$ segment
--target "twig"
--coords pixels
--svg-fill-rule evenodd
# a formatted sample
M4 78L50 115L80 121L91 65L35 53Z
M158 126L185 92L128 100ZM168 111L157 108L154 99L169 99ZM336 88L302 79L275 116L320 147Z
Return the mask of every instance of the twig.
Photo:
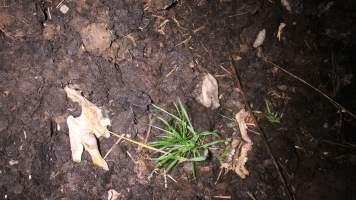
M129 157L134 163L138 163L137 162L129 152L130 151L126 151L126 153Z
M252 200L256 200L256 199L252 193L248 191L247 190L247 194Z
M57 5L56 8L58 8L62 5L65 0L61 0Z
M222 199L231 199L231 196L225 196L219 195L217 196L213 196L213 198Z
M175 16L172 17L172 18L175 23L176 23L178 27L184 30L186 30L188 29L180 25L179 21L175 18Z
M230 76L231 74L231 72L221 65L219 67L229 74Z
M123 139L121 138L119 138L112 146L105 155L104 158L105 160L106 158L109 154L110 154L114 147L115 146Z
M178 66L178 65L175 64L173 68L166 76L167 79L173 72L177 70Z
M172 175L166 174L168 178L169 178L176 183L178 182L171 176Z
M268 142L267 137L265 133L262 128L258 125L257 121L254 115L251 115L252 120L255 125L256 125L256 129L261 133L261 136L266 147L267 151L271 158L278 174L279 178L283 185L286 191L289 198L290 199L295 200L295 197L288 183L287 184L287 180L282 172L281 166L280 166L272 152L271 148ZM239 89L245 105L247 109L250 113L253 113L251 108L243 91L239 77L239 73L238 72L237 67L235 67L235 63L232 57L232 52L230 52L230 61L231 65L230 66L233 73L233 78L236 85Z
M188 38L181 42L174 46L176 47L186 43L191 40L192 36L189 36Z
M355 145L348 143L339 143L328 140L321 140L321 142L327 143L327 144L339 146L345 148L355 149L356 147Z
M193 33L196 33L206 28L205 27L204 25L202 26L201 26L198 28L194 30L193 29Z
M148 139L149 139L152 128L151 123L152 125L153 120L150 118L152 118L151 114L148 115L149 121L149 125L145 139L144 143L145 142L147 145Z
M220 171L216 180L214 184L216 185L218 182L221 176L224 169L225 168L220 168Z
M47 12L49 20L53 19L52 18L51 11L52 7L48 7L47 10Z
M165 169L164 171L164 175L163 173L164 179L164 184L165 188L168 188L167 179L167 175Z
M302 83L306 85L324 97L330 101L335 107L339 109L343 112L348 114L355 119L356 119L356 114L353 113L337 102L320 90L307 82L301 78L292 73L288 71L282 67L276 64L269 60L267 59L269 58L264 57L263 61L270 64L274 67L278 68L279 69L290 76L294 78Z
M167 153L167 152L160 149L155 148L148 145L134 140L126 137L120 134L110 131L109 132L114 136L120 138L129 142L140 146L154 151L162 153Z

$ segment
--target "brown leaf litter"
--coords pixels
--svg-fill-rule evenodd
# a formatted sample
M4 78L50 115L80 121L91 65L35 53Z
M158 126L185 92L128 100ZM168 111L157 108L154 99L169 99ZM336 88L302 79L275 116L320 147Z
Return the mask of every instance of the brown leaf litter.
M247 124L250 118L250 113L245 111L245 109L241 109L235 116L235 118L239 126L240 134L241 137L238 137L235 133L230 141L230 145L229 143L230 148L228 153L226 157L222 163L221 162L221 167L227 170L227 171L232 170L234 170L236 174L242 178L242 179L247 178L245 177L249 175L249 171L247 170L245 165L248 159L248 152L252 150L252 146L253 144L247 133Z

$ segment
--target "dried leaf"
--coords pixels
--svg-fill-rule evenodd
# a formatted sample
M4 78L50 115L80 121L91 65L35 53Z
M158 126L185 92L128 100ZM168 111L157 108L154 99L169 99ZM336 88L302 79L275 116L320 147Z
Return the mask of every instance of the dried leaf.
M92 161L94 164L104 169L105 170L109 170L108 166L106 162L101 156L98 147L96 138L102 137L102 136L106 138L110 137L110 133L106 127L110 125L110 118L103 118L102 110L86 99L77 91L66 86L65 90L69 99L77 103L81 106L82 112L80 116L76 118L70 115L67 119L67 123L69 130L69 134L73 161L77 162L81 162L81 156L84 148L91 155Z
M246 120L249 120L251 114L250 114L243 109L238 113L236 114L235 118L239 126L241 137L242 138L234 137L233 137L230 144L229 143L230 151L226 157L226 159L221 163L221 167L226 169L229 170L234 170L236 174L240 176L242 179L247 178L245 177L249 175L249 171L246 169L245 165L248 159L248 152L252 150L252 142L247 133L247 127Z
M253 47L256 48L260 47L264 42L266 35L266 29L264 29L260 31L259 32L257 36L255 41L254 42Z
M199 84L198 85L198 94L200 95L197 95L196 100L203 105L208 108L216 109L216 108L220 107L218 93L218 85L217 81L212 75L208 73L203 78L201 83Z
M280 23L279 27L278 28L277 37L280 42L282 35L284 27L285 29L286 24L284 23Z
M113 189L110 189L108 192L108 200L118 200L121 195L122 194Z
M235 115L235 118L239 125L239 127L242 139L244 143L241 148L241 152L240 153L238 162L235 168L235 172L242 178L244 178L249 175L249 171L246 169L245 165L248 159L248 155L247 155L250 150L252 150L252 142L247 133L247 127L246 122L245 120L251 115L243 109L240 112Z

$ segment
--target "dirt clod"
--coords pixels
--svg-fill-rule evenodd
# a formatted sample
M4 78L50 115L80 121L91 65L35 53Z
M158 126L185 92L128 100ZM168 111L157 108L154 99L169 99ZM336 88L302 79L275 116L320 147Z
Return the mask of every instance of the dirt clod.
M107 28L105 24L101 23L92 23L82 29L81 28L80 34L82 38L83 43L86 50L96 55L102 55L110 46L111 41L112 37L110 32Z

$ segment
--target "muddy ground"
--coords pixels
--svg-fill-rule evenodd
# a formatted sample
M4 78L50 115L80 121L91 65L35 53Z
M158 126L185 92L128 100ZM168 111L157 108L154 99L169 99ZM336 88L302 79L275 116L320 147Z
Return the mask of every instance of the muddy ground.
M265 62L266 58L302 78L334 99L352 112L356 112L356 87L354 63L355 41L353 22L356 16L355 1L314 1L290 0L291 13L277 1L241 0L198 0L190 1L180 0L171 6L169 0L159 1L122 0L118 1L80 0L62 2L70 9L64 14L56 6L61 2L54 0L0 0L0 199L107 199L107 190L114 189L120 193L120 199L214 199L224 197L234 199L354 199L356 195L354 188L356 163L355 119L346 113L341 113L332 103L309 87ZM273 124L255 111L259 123L266 135L266 139L254 133L249 133L254 143L247 164L251 176L243 180L231 171L218 180L219 164L215 156L198 164L197 179L193 180L186 166L181 165L170 173L177 183L168 178L166 189L163 175L147 179L153 168L153 163L147 159L152 153L125 142L116 145L107 160L110 170L106 171L93 166L87 153L83 154L82 163L76 164L71 159L68 130L65 122L67 115L80 115L79 107L67 99L63 89L67 85L76 85L90 101L104 108L112 121L111 130L128 134L136 140L144 141L154 110L150 103L158 103L167 108L179 97L186 105L196 128L200 130L216 130L223 138L232 135L234 123L221 116L231 117L242 108L246 106L236 85L232 70L237 70L243 91L252 110L265 112L265 99L271 101L275 110L283 114L281 123ZM211 73L218 81L221 108L214 111L203 107L194 100L193 91L201 75L206 72ZM113 137L99 140L102 154L106 153L117 139ZM252 47L257 35L261 29L266 29L266 38L259 50ZM264 142L269 144L286 183L282 182ZM281 22L286 24L280 39L276 37L278 28ZM150 141L159 133L152 130Z

